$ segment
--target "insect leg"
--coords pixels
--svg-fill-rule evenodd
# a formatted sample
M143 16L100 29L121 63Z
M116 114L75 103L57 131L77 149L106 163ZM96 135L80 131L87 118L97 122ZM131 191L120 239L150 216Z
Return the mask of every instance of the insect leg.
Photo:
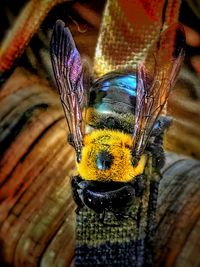
M81 181L79 176L73 176L71 181L72 193L75 203L76 201L77 207L76 212L78 215L80 211L84 206L84 205L79 195L79 194L78 190L80 189L79 185L80 181Z

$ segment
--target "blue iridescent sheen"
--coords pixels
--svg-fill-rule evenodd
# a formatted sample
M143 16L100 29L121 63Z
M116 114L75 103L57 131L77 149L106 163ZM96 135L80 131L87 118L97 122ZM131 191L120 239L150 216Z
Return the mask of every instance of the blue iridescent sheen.
M97 168L100 170L106 170L110 168L112 164L113 160L113 156L111 154L104 150L103 150L97 155L96 162Z
M112 114L114 112L123 113L127 114L128 113L132 113L134 114L136 102L136 98L137 78L135 74L110 73L110 74L104 76L95 82L91 89L90 96L90 101L89 105L95 109L98 112L102 114L108 113Z
M101 89L102 91L106 91L110 89L109 88L117 86L118 87L122 90L123 90L128 93L128 94L132 96L136 96L136 75L131 74L131 75L122 76L118 76L113 79L107 80L106 81L102 83L102 87Z

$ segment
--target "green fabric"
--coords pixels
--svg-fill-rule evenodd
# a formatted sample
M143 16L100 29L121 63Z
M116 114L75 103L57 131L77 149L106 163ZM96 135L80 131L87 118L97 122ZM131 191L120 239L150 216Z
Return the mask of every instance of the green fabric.
M153 247L153 240L155 220L155 209L158 190L159 177L157 173L152 173L152 164L150 159L145 169L144 184L145 182L145 189L141 197L134 198L133 204L130 210L130 217L126 218L121 221L116 220L115 216L111 213L105 213L104 224L100 221L100 215L85 207L81 210L77 216L76 237L76 266L117 266L121 267L130 266L151 266Z

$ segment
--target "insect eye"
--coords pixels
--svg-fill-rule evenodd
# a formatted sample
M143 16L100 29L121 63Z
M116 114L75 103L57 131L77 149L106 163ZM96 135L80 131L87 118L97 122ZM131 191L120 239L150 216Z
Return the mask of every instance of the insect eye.
M110 168L112 164L113 160L113 156L108 152L104 150L102 151L97 155L96 160L96 165L99 170L106 170Z

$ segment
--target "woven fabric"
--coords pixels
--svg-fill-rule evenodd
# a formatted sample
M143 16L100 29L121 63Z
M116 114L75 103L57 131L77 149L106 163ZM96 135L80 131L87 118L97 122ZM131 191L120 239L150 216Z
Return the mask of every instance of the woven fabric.
M145 170L146 176L145 180L146 190L139 200L134 202L131 211L134 220L126 219L117 226L113 226L117 221L108 213L107 220L112 226L106 226L101 223L98 215L85 207L77 216L76 241L76 266L113 266L117 267L134 266L152 266L152 260L155 209L157 194L157 189L159 182L156 176L150 172L151 165ZM162 29L177 21L180 3L176 0L163 1L157 0L152 1L148 0L128 1L130 0L108 0L104 12L94 60L94 70L97 77L114 70L135 69L138 63L143 60L152 45L157 39Z
M162 27L167 27L173 23L177 22L179 12L180 0L171 0L167 1L163 0L156 0L152 1L148 0L139 0L135 1L123 0L108 0L104 12L94 59L94 70L97 76L100 76L108 72L121 69L130 68L132 69L145 57L148 50L158 37Z
M158 177L153 174L151 166L151 161L150 159L147 168L146 166L144 181L144 191L141 197L135 198L134 202L129 212L129 217L120 220L116 219L114 215L110 213L106 213L102 224L101 220L102 214L100 215L85 207L80 211L77 217L76 238L76 266L85 266L89 267L98 266L108 266L123 267L128 266L132 267L137 266L151 266L152 260L152 242L151 237L154 231L155 213L155 207L158 190Z

